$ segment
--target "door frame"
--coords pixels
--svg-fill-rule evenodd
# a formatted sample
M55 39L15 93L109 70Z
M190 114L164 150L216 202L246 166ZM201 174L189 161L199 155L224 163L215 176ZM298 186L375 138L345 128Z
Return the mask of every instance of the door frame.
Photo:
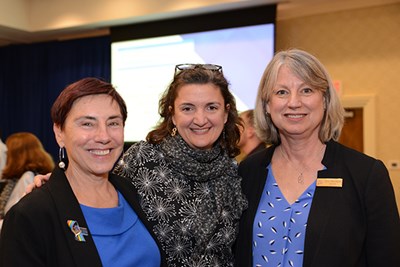
M376 157L376 117L375 113L376 109L376 99L375 95L350 95L341 97L341 102L344 108L363 108L363 141L364 153L372 157Z

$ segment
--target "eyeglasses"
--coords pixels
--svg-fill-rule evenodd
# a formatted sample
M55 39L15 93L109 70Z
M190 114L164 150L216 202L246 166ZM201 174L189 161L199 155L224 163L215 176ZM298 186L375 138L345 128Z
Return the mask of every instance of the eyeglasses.
M189 70L199 68L205 69L207 70L218 71L222 73L222 66L213 64L179 64L175 66L175 75L179 72L185 70Z

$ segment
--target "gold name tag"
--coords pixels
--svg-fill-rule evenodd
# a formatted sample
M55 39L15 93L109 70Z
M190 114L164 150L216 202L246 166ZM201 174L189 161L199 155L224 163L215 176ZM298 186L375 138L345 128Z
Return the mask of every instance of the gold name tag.
M342 187L343 185L343 179L341 178L317 178L316 185L318 187Z

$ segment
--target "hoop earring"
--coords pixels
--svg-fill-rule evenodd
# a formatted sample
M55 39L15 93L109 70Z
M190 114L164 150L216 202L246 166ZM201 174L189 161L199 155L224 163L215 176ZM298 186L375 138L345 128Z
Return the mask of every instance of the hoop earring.
M177 129L175 126L172 130L171 135L173 137L176 135Z
M63 161L65 158L65 149L64 147L60 147L59 150L59 161L58 165L60 168L65 170L65 166L66 166L65 162Z

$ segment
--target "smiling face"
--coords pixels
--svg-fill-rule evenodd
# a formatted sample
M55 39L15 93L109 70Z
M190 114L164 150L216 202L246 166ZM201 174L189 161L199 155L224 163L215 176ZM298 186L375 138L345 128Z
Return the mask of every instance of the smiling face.
M281 138L290 137L298 137L303 138L314 137L318 138L319 128L324 115L324 99L321 91L311 87L295 76L291 70L285 66L283 66L279 69L277 80L267 104L267 112L271 114L271 119L280 132Z
M177 97L174 102L174 113L172 117L172 120L179 133L189 146L198 149L210 149L219 137L223 130L228 117L228 111L225 107L224 99L219 88L212 84L188 84L183 86L179 89Z
M105 94L98 94L81 97L75 101L66 118L63 129L56 125L53 126L57 141L60 147L65 147L68 157L69 162L67 172L74 172L74 174L103 176L108 177L108 173L112 170L114 164L122 153L124 141L124 131L123 120L119 106L115 100L114 102L112 97Z

